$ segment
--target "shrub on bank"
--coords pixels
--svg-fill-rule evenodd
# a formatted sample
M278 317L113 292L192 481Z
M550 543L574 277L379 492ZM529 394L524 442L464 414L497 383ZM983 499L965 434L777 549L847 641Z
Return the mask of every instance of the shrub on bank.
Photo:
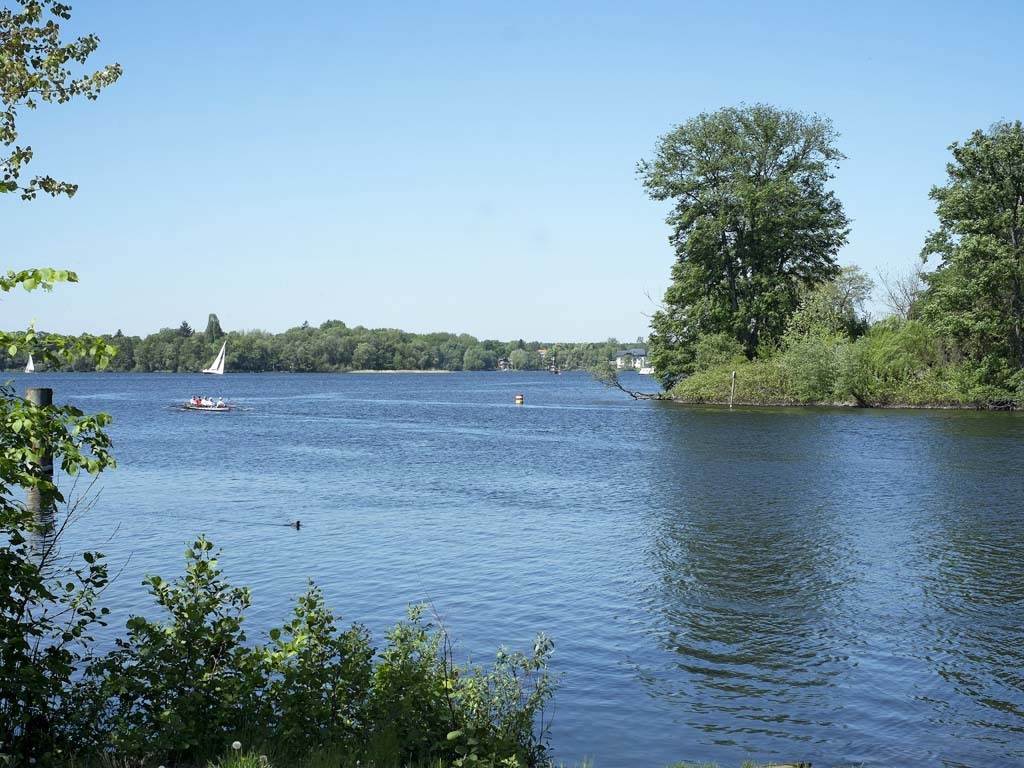
M500 650L491 668L455 662L448 633L424 619L423 608L412 608L407 619L388 631L383 649L372 648L370 634L360 625L341 628L314 584L296 602L292 616L282 627L270 630L266 644L247 644L243 627L250 592L226 583L212 543L201 537L186 551L186 572L173 583L152 575L145 580L163 618L130 617L113 651L88 665L80 681L70 686L59 730L62 749L38 756L41 764L198 766L217 759L237 766L261 754L280 765L451 765L537 766L546 763L548 732L542 715L554 689L547 667L553 645L541 635L530 655ZM247 744L246 754L224 755L224 744Z
M733 370L737 372L735 398L736 403L788 405L798 402L790 395L785 370L776 357L765 360L747 361L724 365L696 372L677 383L670 392L671 397L684 402L705 403L725 403L729 401Z
M763 349L757 359L749 360L732 355L726 340L715 337L702 338L697 344L697 358L708 363L674 385L668 396L685 403L729 403L732 371L736 371L735 402L741 404L778 405L834 405L936 407L1012 408L1024 405L1024 374L1003 369L999 360L973 362L952 360L935 333L920 322L889 319L873 325L867 333L853 340L841 334L827 331L788 335L780 350Z

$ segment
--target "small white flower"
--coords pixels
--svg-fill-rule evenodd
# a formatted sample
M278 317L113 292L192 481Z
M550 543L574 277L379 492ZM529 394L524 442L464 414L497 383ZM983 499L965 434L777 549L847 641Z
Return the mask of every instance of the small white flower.
M233 741L231 745L232 749L236 750L236 751L240 750L242 746L241 742L237 741Z

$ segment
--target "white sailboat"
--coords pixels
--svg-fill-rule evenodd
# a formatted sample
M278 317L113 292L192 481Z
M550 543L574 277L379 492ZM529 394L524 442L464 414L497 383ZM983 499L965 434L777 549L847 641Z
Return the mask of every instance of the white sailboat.
M224 373L225 363L226 341L225 341L216 357L210 367L201 371L204 374L214 374L221 375Z
M33 358L30 352L27 363L24 370L25 373L31 373L35 372L35 368Z

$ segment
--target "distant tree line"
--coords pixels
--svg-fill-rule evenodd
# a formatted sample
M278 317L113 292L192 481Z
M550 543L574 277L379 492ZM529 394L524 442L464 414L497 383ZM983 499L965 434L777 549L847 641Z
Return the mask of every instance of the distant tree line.
M476 371L497 369L499 360L506 357L512 370L544 370L554 364L564 370L588 369L612 359L623 345L614 339L593 343L551 343L516 341L479 340L468 334L437 333L417 334L394 329L369 329L362 326L350 327L338 320L329 320L315 327L306 323L277 334L259 330L224 332L216 315L210 314L205 330L199 333L187 322L143 337L126 335L121 332L99 336L118 351L105 370L145 372L196 372L208 366L226 339L228 372L345 372L357 370L419 370ZM0 368L14 370L24 367L27 358L23 349L12 355L0 349ZM74 371L95 370L95 362L82 357L66 368Z

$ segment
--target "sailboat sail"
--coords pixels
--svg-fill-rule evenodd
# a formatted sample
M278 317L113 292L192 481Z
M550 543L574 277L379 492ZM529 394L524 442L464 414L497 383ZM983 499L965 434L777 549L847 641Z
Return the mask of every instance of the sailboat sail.
M27 363L24 370L25 373L33 373L35 370L34 361L30 352Z
M225 365L226 340L225 341L215 359L209 368L202 370L202 373L207 374L223 374Z

